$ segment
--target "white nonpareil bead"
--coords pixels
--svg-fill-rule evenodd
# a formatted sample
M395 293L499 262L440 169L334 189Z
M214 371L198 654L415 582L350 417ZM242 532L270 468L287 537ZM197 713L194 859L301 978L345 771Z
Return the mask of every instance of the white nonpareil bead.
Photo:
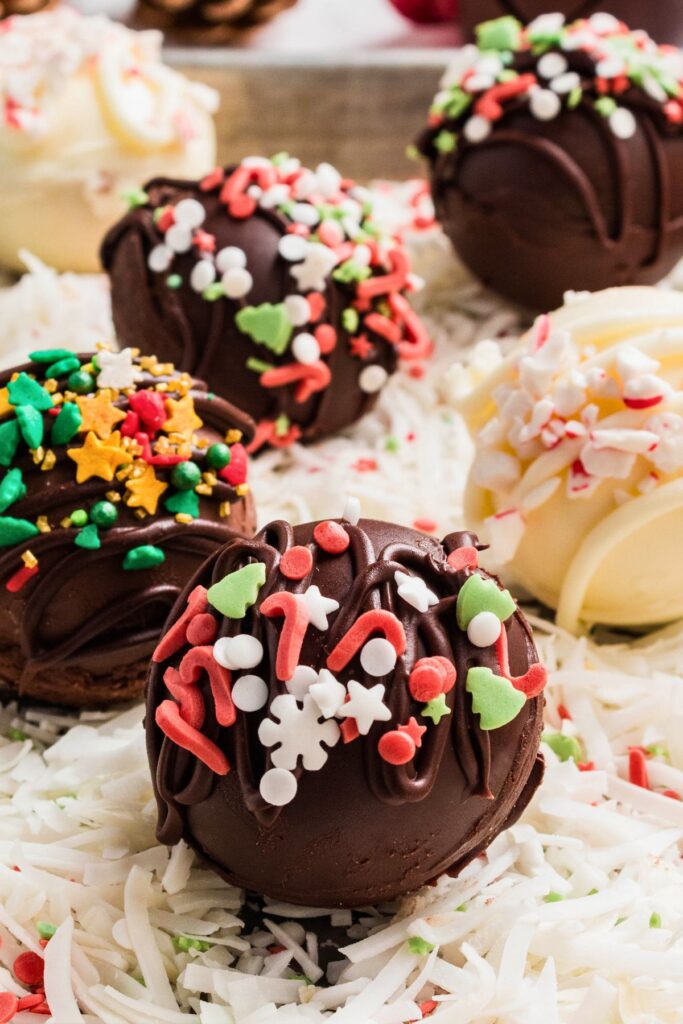
M474 143L482 142L487 138L491 131L491 124L489 120L479 115L475 115L467 120L463 128L463 134L468 141Z
M197 262L193 268L190 277L190 285L195 292L201 293L215 281L216 277L216 270L213 262L204 259Z
M394 647L389 641L381 637L375 637L367 642L363 647L360 654L360 662L365 672L374 677L383 677L392 671L396 665L397 655Z
M317 682L318 678L318 673L312 667L305 665L297 666L291 679L287 680L285 684L289 692L299 700L303 700L304 696L308 693L311 685Z
M217 640L213 648L213 654L216 661L225 668L232 670L253 668L260 664L263 658L264 649L260 640L248 634L233 637L223 637Z
M626 108L621 107L614 111L609 118L609 125L614 135L621 140L626 140L630 139L635 135L637 128L637 122L633 113Z
M537 67L538 74L547 79L552 79L566 72L568 67L567 59L561 54L556 52L550 52L543 55L538 62Z
M243 298L248 294L253 286L253 279L249 271L244 268L236 267L226 271L222 277L222 284L227 297L233 299Z
M554 119L559 113L561 109L561 101L558 95L552 90L539 88L532 91L529 96L529 104L532 115L537 119L543 121L548 121Z
M220 273L222 274L233 268L245 268L247 261L246 253L241 248L234 246L229 246L220 250L216 256L216 265Z
M259 790L262 797L267 803L273 806L283 806L291 802L296 795L298 784L296 778L293 773L283 769L273 768L266 772L260 781Z
M192 242L192 233L190 229L178 224L174 224L168 230L165 235L165 243L174 253L182 253L186 252L191 248Z
M487 611L482 611L475 615L470 622L467 628L467 632L468 638L473 645L482 648L488 648L495 644L500 635L501 629L501 623L499 619L493 612Z
M201 202L192 198L187 198L180 201L174 208L174 216L176 224L189 229L197 228L203 224L206 216L205 210Z
M173 250L166 245L161 244L154 247L150 252L147 259L147 264L149 269L154 272L159 273L165 272L169 267L173 258Z
M280 239L278 245L278 251L281 257L290 262L294 262L302 260L306 257L309 247L308 241L304 238L295 234L285 234Z
M306 325L311 318L310 307L307 299L303 296L293 294L286 297L284 301L285 311L289 320L294 327L301 327Z
M268 687L264 679L256 675L243 675L234 682L231 690L233 703L238 710L248 713L258 711L266 705L269 693Z
M310 365L316 362L320 356L320 347L315 337L309 333L300 333L294 339L292 343L292 352L297 361L305 365Z
M359 386L362 391L367 394L373 394L381 390L388 378L388 373L384 368L378 365L372 365L364 368L359 375Z

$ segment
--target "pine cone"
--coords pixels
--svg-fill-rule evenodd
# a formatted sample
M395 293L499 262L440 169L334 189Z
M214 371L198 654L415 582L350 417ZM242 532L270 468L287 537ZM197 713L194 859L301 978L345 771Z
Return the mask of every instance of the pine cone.
M298 0L140 0L135 21L142 26L159 28L173 36L181 36L186 41L225 43L235 41L246 32L271 19L284 10L294 5Z
M27 15L35 13L46 8L55 6L54 0L0 0L0 19L16 15Z

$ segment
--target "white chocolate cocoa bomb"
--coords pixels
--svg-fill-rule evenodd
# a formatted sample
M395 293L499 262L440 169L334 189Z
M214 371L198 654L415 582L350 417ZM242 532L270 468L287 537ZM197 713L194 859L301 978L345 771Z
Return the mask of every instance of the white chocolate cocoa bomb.
M58 270L99 271L98 248L105 232L127 209L123 194L157 175L199 178L215 165L215 131L212 116L217 104L216 93L168 68L161 62L161 35L156 32L134 32L101 16L85 17L68 8L7 20L0 35L0 184L0 264L24 270L17 252L24 247Z
M558 624L573 632L592 622L631 628L664 623L683 617L683 294L646 287L622 287L591 294L570 295L564 307L547 317L541 317L512 353L460 403L476 439L476 452L466 491L465 508L468 524L493 546L493 554L504 575L556 610Z

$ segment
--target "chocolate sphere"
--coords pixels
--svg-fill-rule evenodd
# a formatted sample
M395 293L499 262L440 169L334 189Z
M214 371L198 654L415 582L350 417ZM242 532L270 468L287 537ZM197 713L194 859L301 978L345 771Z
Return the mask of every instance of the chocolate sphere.
M31 353L31 362L0 376L0 641L0 676L12 694L75 707L102 705L141 696L148 662L164 623L189 574L237 532L251 532L255 518L246 480L246 443L253 434L253 423L233 406L208 394L205 385L151 357L141 357L131 349L116 353L104 349L88 356L55 349ZM227 433L232 460L219 474L209 470L208 455L212 444L223 444Z
M268 526L251 542L230 542L199 571L174 609L149 671L147 712L148 748L159 809L158 838L169 845L184 838L216 872L236 884L283 900L315 906L358 906L399 896L447 870L458 871L519 816L542 778L542 761L538 756L545 678L526 622L508 593L478 568L477 541L471 534L451 534L442 543L410 529L378 521L332 521L295 527L279 521ZM198 639L196 622L206 631Z
M683 150L681 88L683 60L679 51L659 47L642 33L626 33L610 15L597 15L588 21L565 25L560 15L546 16L524 29L510 16L479 26L478 44L460 50L431 109L430 124L418 145L429 161L437 214L460 257L480 279L506 297L532 309L551 309L561 304L565 290L596 290L619 284L657 282L668 273L683 254Z
M131 211L105 238L102 259L111 279L114 322L120 339L136 342L209 381L217 393L245 409L259 422L256 446L268 442L279 446L328 434L353 422L373 406L378 393L400 357L418 358L429 353L429 340L404 294L414 286L405 249L392 237L383 236L373 220L369 195L325 163L312 172L286 156L271 161L254 157L197 183L157 179L146 186L146 201Z
M683 8L679 0L660 0L645 3L641 0L571 0L561 4L553 0L460 0L460 21L465 35L472 38L477 24L506 15L512 15L525 24L542 15L561 12L569 22L603 12L609 13L627 24L644 30L663 43L678 44L683 40Z

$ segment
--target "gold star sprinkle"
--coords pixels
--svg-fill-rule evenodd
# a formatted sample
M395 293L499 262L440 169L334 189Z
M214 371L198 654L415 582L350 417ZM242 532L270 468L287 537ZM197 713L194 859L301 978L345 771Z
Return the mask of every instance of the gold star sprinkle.
M113 481L117 467L132 462L132 457L126 450L121 447L121 437L118 432L114 432L106 443L98 438L94 432L89 432L82 447L67 449L67 455L77 464L77 483L82 483L93 477L98 477L106 481Z
M135 477L131 477L127 482L128 494L126 498L127 505L132 508L141 508L151 515L156 513L160 496L167 490L168 484L158 480L152 466L147 465L143 473Z
M197 415L195 411L193 397L187 396L178 400L167 399L165 403L166 410L169 417L162 427L169 434L178 434L189 440L194 432L202 427L203 422Z
M116 424L125 418L125 414L114 406L112 399L112 393L110 389L103 389L94 395L82 396L77 397L77 403L82 416L82 422L79 430L83 433L94 432L100 438L105 440L110 437Z
M0 418L1 418L9 414L14 408L9 400L9 393L7 387L0 388Z

